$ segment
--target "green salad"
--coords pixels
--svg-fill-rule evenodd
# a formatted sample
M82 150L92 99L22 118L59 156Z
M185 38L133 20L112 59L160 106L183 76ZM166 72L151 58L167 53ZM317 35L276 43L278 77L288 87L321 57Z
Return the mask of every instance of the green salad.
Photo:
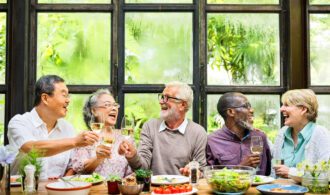
M101 177L101 175L97 173L93 173L92 175L87 177L85 176L81 176L75 177L70 180L75 181L82 181L92 183L98 182L103 180L104 179L102 175Z
M213 172L209 182L213 189L219 192L225 192L230 193L246 191L250 186L251 181L250 180L250 175L249 173L241 172L225 168L221 170L217 170Z
M257 183L262 182L263 182L262 178L259 176L255 176L253 180L253 182Z

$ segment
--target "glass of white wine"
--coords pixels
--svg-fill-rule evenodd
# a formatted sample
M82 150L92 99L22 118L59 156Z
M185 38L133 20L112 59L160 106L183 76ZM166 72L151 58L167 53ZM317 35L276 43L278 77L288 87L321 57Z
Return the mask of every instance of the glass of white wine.
M125 138L125 139L129 140L127 139L133 139L134 141L134 129L135 127L134 120L124 116L122 119L121 124L121 133Z
M100 133L103 128L104 124L103 115L100 113L96 113L98 114L92 115L89 125L90 123L90 126L91 130L99 134L100 134Z
M263 151L263 141L261 136L251 136L251 140L250 149L252 154L256 154L260 155ZM256 171L259 171L260 170L259 165L256 167Z

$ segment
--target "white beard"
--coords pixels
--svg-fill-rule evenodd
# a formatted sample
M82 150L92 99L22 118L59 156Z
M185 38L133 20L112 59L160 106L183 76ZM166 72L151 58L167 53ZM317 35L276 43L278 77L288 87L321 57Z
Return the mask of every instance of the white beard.
M180 118L178 112L176 112L176 110L172 107L171 109L165 110L161 110L160 114L160 118L164 120L165 121L169 121L178 120Z

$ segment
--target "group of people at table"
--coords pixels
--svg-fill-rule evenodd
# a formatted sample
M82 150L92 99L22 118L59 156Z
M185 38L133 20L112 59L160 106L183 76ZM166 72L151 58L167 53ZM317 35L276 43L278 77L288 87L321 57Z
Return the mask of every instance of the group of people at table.
M20 151L15 161L11 167L12 174L17 174L18 166L20 157L33 149L42 151L42 168L40 178L45 179L74 174L88 174L96 172L106 177L110 174L117 174L124 178L138 168L151 169L154 175L167 174L176 175L181 174L185 175L189 174L189 161L197 161L201 167L208 165L242 165L254 167L259 167L257 174L264 175L270 175L272 170L281 177L288 177L289 170L303 160L314 163L320 160L330 160L330 132L326 128L315 123L318 115L318 104L317 97L311 89L302 89L290 90L283 94L281 111L284 119L284 127L280 129L273 145L268 141L267 137L262 131L253 127L254 111L246 96L238 92L229 92L222 95L217 104L217 110L224 120L224 124L220 129L209 135L202 126L186 118L186 114L191 107L193 100L193 92L190 86L184 83L176 81L166 84L163 92L159 94L160 118L150 120L143 125L138 149L132 141L118 134L112 147L98 143L101 135L89 130L82 131L76 136L74 128L70 123L63 119L67 113L70 100L69 92L64 80L57 75L47 75L41 77L36 83L34 108L29 112L15 115L8 124L8 134L9 144ZM119 105L107 89L99 89L88 97L83 109L83 118L89 129L91 117L104 116L104 124L103 131L111 134L117 120ZM263 151L259 154L252 154L250 150L251 136L260 136L263 141ZM284 159L284 164L272 167L271 158Z

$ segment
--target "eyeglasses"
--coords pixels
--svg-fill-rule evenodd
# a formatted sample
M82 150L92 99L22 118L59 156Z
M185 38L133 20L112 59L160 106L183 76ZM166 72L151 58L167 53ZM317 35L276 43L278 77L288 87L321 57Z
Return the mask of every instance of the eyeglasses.
M113 108L118 108L121 106L117 103L106 103L103 105L95 106L98 108L104 108L108 109Z
M226 109L227 110L231 108L242 108L251 109L252 107L250 103L248 102L245 103L239 106L232 106Z
M159 101L164 101L162 102L167 103L169 99L173 99L179 101L184 101L184 100L174 97L173 97L166 95L162 94L158 94L158 97Z

